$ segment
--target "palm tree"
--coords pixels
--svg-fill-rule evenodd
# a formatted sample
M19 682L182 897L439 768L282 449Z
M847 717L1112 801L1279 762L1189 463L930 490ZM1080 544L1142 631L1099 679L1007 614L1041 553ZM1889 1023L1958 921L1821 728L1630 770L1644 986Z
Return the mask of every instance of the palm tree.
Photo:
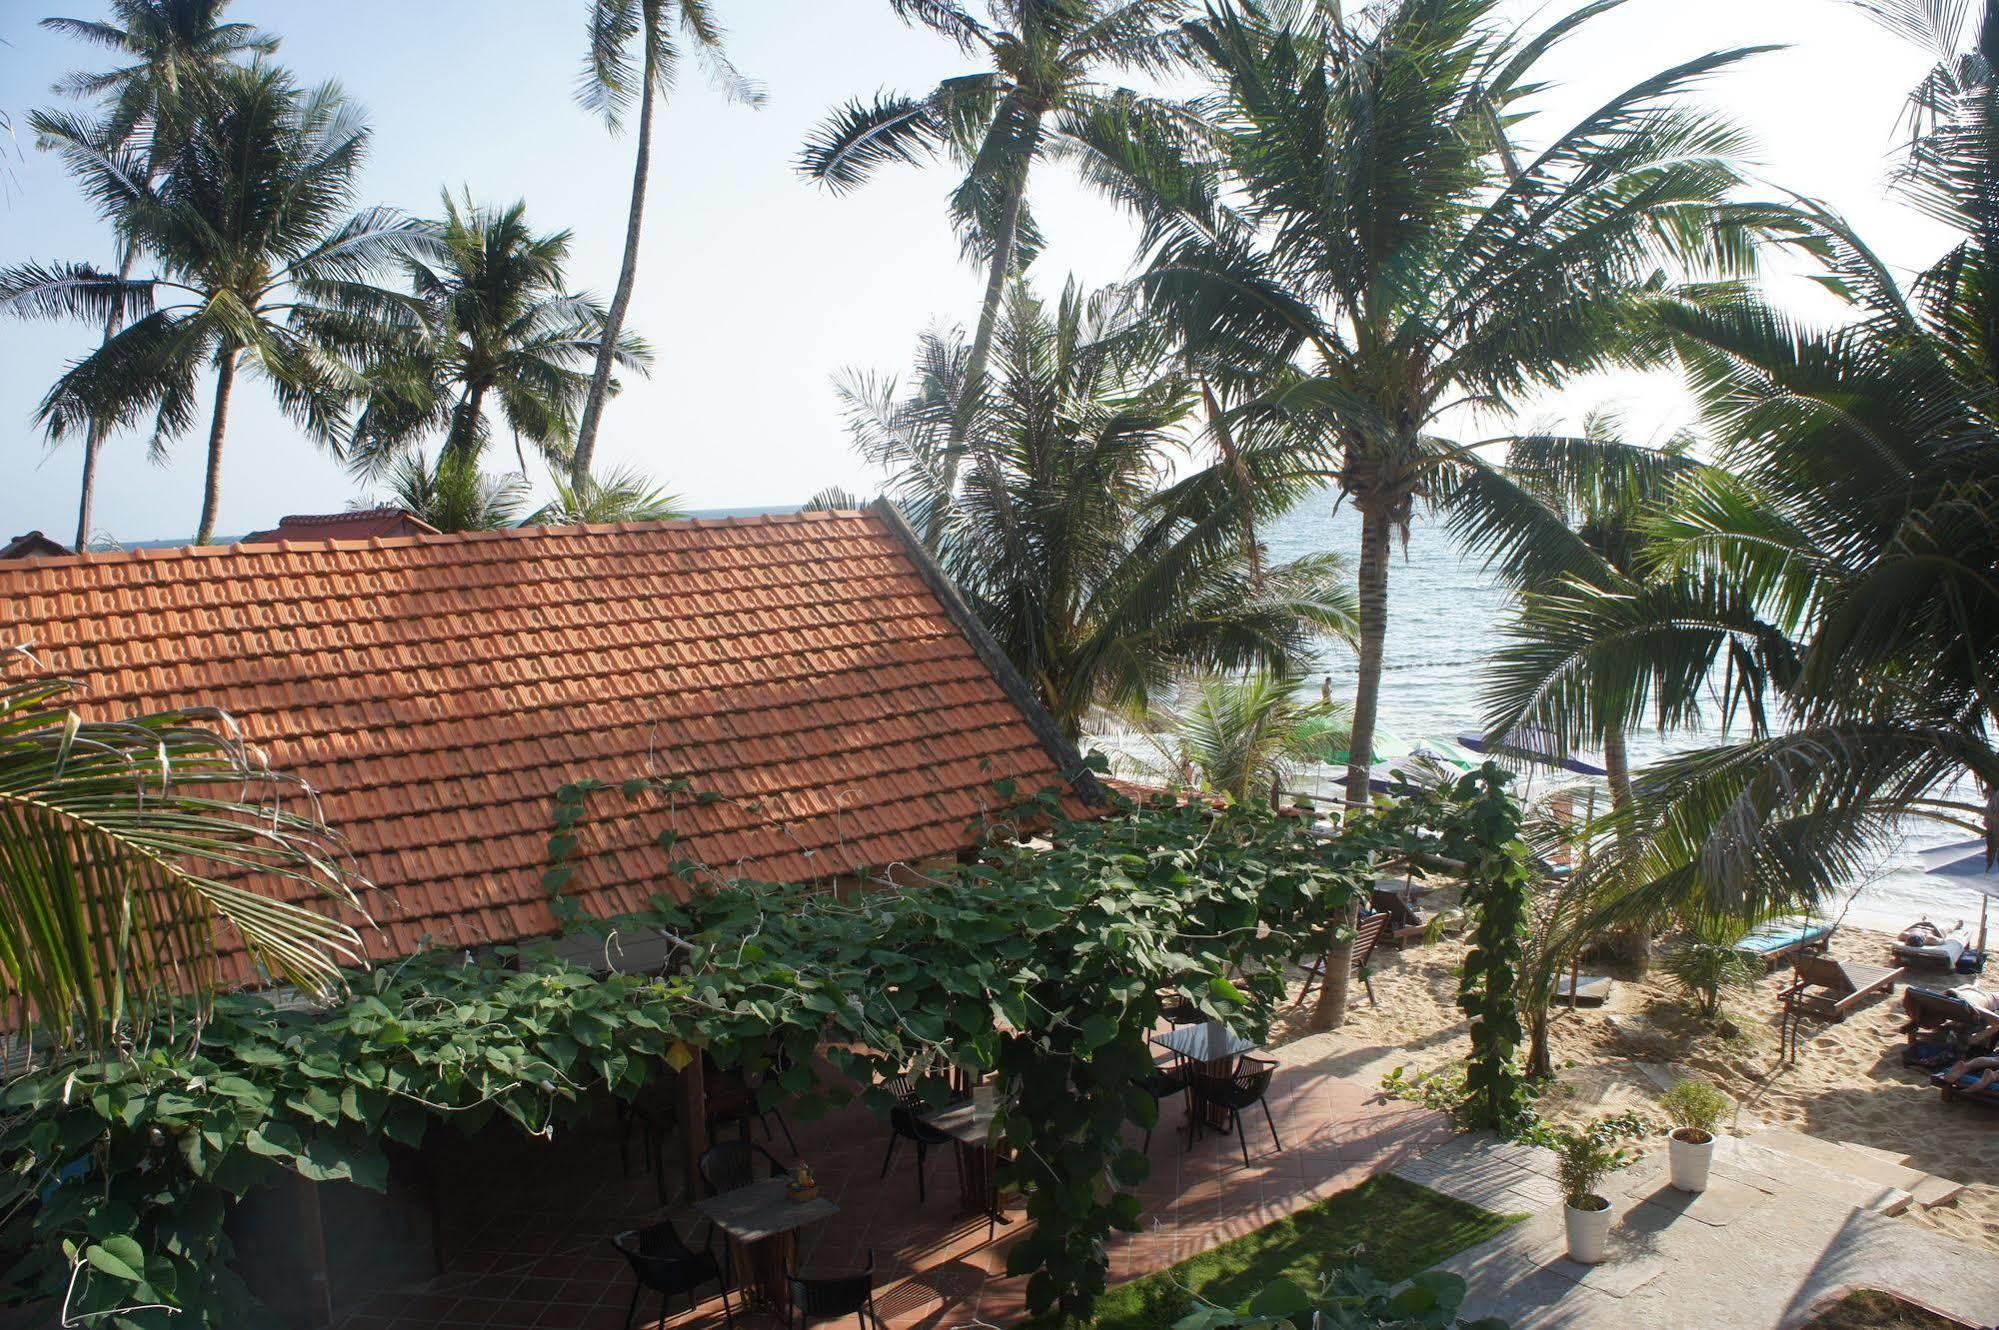
M1533 36L1497 23L1498 0L1396 0L1343 15L1337 5L1267 7L1239 0L1186 30L1215 87L1204 103L1218 130L1206 172L1175 169L1149 191L1150 263L1139 284L1162 314L1178 322L1194 354L1263 381L1236 410L1241 448L1275 452L1255 470L1332 479L1360 514L1359 653L1346 797L1353 808L1366 805L1387 624L1389 548L1417 501L1440 492L1467 452L1444 432L1468 408L1500 409L1530 389L1615 362L1661 356L1655 312L1672 294L1661 268L1745 271L1754 231L1774 210L1730 204L1740 133L1681 104L1687 87L1744 57L1744 50L1708 55L1642 80L1534 150L1517 143L1547 51L1609 5L1589 4ZM1344 1017L1346 963L1333 956L1316 1027Z
M656 104L672 90L679 70L683 43L693 47L726 97L754 106L764 102L763 90L736 70L724 53L724 35L707 0L590 0L589 44L578 97L584 107L600 115L611 132L618 133L635 101L638 107L638 126L633 179L622 262L583 409L570 468L570 484L580 490L588 481L604 406L613 390L612 375L635 283L650 168ZM639 47L635 68L633 45Z
M427 433L443 431L442 457L469 464L474 474L490 437L489 398L514 436L517 454L525 438L552 464L568 463L577 410L591 382L584 368L595 361L607 319L601 305L564 290L564 271L570 232L533 233L520 201L504 209L476 207L446 195L434 254L409 254L403 260L420 326L371 359L368 402L357 418L347 456L358 471L372 472ZM628 333L613 350L617 362L644 373L651 353Z
M1136 136L1172 138L1197 126L1185 109L1097 81L1102 69L1159 71L1170 66L1182 51L1178 31L1170 25L1185 9L1184 0L986 0L987 23L955 0L889 0L903 21L928 28L988 62L989 69L948 78L924 95L880 93L871 102L856 99L834 113L801 151L800 170L836 192L854 188L885 163L913 163L944 150L966 171L950 206L965 252L986 264L986 288L965 370L966 399L958 405L941 459L944 493L955 482L1009 280L1026 269L1041 242L1025 202L1033 164L1049 157L1073 161L1086 177L1115 193L1121 192L1127 145ZM936 547L938 530L924 527L925 542Z
M1187 670L1299 672L1309 660L1316 635L1350 631L1353 610L1336 557L1320 556L1258 570L1232 514L1199 520L1160 509L1155 500L1193 406L1193 393L1183 375L1159 372L1162 360L1135 308L1115 290L1087 298L1071 286L1051 313L1022 286L1013 290L995 335L993 374L976 401L963 487L954 486L940 460L949 450L969 360L961 342L939 333L924 339L915 389L903 397L893 382L852 378L842 387L856 443L865 456L889 471L889 493L915 525L940 532L939 560L1064 731L1078 737L1093 708L1143 709L1157 691Z
M297 884L313 895L358 910L357 879L307 786L263 766L221 714L198 710L86 722L65 704L73 686L61 680L0 680L0 881L0 985L16 1004L15 1030L38 1029L60 1045L85 1044L102 1050L162 1000L193 984L198 996L216 981L216 921L234 927L255 962L271 976L323 994L338 986L340 960L359 957L359 938L351 927L309 907L267 895L259 883ZM18 668L28 657L12 650L7 664Z
M685 515L679 499L656 485L650 478L634 468L620 468L603 477L587 477L580 485L565 482L559 475L553 478L555 493L553 499L525 520L524 525L607 524L669 520Z
M519 474L495 475L479 470L475 461L467 461L447 453L432 466L418 453L410 452L399 456L388 470L389 501L443 532L491 530L513 525L527 505L530 490L526 478Z
M1999 431L1999 346L1986 331L1999 325L1999 142L1989 132L1999 112L1999 3L1967 21L1970 49L1944 58L1916 95L1917 124L1896 185L1909 201L1958 232L1951 249L1906 287L1837 215L1812 207L1807 243L1826 265L1825 281L1851 304L1851 318L1831 329L1809 327L1752 299L1673 311L1669 323L1701 397L1720 466L1690 478L1645 526L1649 560L1676 578L1759 611L1777 641L1697 619L1639 634L1642 611L1629 597L1578 587L1541 611L1568 640L1578 668L1600 678L1696 667L1723 642L1730 668L1776 696L1771 732L1679 755L1640 772L1619 844L1635 847L1615 872L1631 885L1605 917L1653 918L1667 910L1741 917L1825 898L1866 869L1891 831L1913 816L1973 830L1999 850L1999 753L1991 739L1999 714ZM1907 19L1917 6L1869 5Z
M95 352L71 365L44 398L36 417L56 440L103 422L117 428L152 414L156 452L187 430L197 416L197 376L204 366L214 369L203 505L196 540L212 539L219 504L223 447L237 372L246 368L267 381L283 410L316 438L336 445L362 381L340 357L365 354L394 326L406 335L417 323L410 305L369 282L387 262L427 246L427 229L390 209L372 208L347 216L369 132L335 84L303 91L282 71L262 64L218 73L207 108L154 181L147 180L142 157L89 136L63 137L58 146L110 220L158 263L158 276L122 279L84 264L27 264L0 271L0 308L29 316L104 318L117 309L138 316Z
M1343 743L1345 727L1343 708L1334 703L1299 697L1297 682L1263 670L1242 675L1201 678L1193 683L1190 697L1183 704L1165 706L1153 717L1162 750L1172 761L1171 784L1191 770L1203 789L1243 802L1268 797L1298 765L1315 761L1328 745Z
M1692 440L1684 435L1658 449L1623 442L1621 421L1606 411L1591 414L1580 437L1545 434L1498 440L1508 448L1505 466L1494 468L1471 456L1438 504L1467 549L1487 551L1490 565L1521 596L1521 609L1505 629L1509 639L1487 680L1488 733L1496 737L1524 729L1547 734L1557 751L1593 746L1602 750L1612 813L1626 811L1633 800L1627 733L1648 717L1663 730L1701 723L1719 649L1731 639L1710 635L1715 651L1696 658L1693 669L1671 672L1648 667L1640 674L1615 678L1584 675L1574 668L1570 637L1538 610L1543 596L1558 604L1579 586L1656 607L1671 598L1679 611L1660 620L1680 631L1714 620L1712 612L1693 620L1702 589L1673 579L1655 580L1644 558L1642 523L1671 499L1676 487L1703 469L1687 452ZM1605 940L1608 953L1641 968L1649 961L1649 930L1621 929ZM1735 627L1756 628L1744 605L1729 605ZM1581 709L1563 705L1582 689L1592 694ZM1760 699L1750 696L1752 715L1761 723ZM1551 663L1559 683L1549 689Z
M229 0L112 0L113 22L55 17L42 19L42 26L107 49L128 62L105 72L71 74L56 85L57 93L100 100L104 114L94 125L46 112L30 118L32 125L56 142L80 137L95 138L113 149L137 142L144 154L143 174L151 182L193 119L216 70L246 56L269 55L277 49L278 39L249 25L221 21ZM85 549L91 538L96 469L110 424L93 422L84 432L84 450L75 549ZM119 278L128 280L137 260L137 247L121 236ZM122 326L125 311L116 305L105 315L103 341L108 342Z

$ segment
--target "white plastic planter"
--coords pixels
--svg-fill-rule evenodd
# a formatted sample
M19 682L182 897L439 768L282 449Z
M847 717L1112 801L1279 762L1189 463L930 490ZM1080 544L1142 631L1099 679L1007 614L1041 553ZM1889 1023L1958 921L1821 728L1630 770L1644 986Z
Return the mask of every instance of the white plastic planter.
M1579 1263L1593 1265L1604 1261L1608 1232L1614 1215L1611 1207L1606 1202L1601 1210L1587 1210L1564 1205L1569 1258Z
M1669 1146L1671 1185L1676 1189L1691 1193L1698 1193L1706 1190L1717 1138L1711 1133L1701 1133L1706 1139L1698 1141L1683 1139L1683 1133L1692 1133L1693 1129L1681 1128L1669 1133Z

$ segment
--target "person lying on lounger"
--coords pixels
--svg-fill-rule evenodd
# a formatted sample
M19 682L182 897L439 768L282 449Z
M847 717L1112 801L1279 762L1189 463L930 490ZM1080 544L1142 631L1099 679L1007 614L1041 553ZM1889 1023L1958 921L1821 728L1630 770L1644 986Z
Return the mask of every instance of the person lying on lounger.
M1922 919L1906 928L1899 936L1898 941L1904 945L1912 947L1936 947L1962 926L1961 922L1947 931L1927 919Z
M1921 1021L1919 992L1957 999L1969 1006L1977 1027L1972 1036L1973 1042L1999 1031L1999 993L1971 987L1963 987L1939 993L1910 986L1904 989L1902 999L1905 1010L1911 1021Z
M1952 1081L1960 1081L1967 1073L1978 1072L1977 1079L1968 1085L1960 1087L1973 1091L1983 1091L1992 1087L1999 1079L1999 1057L1987 1056L1957 1061L1948 1072Z

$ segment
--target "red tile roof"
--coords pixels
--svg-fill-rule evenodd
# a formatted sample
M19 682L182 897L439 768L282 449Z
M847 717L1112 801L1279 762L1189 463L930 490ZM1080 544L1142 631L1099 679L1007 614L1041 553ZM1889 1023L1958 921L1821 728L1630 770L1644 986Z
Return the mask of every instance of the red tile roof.
M675 855L773 880L803 880L957 852L1002 777L1030 790L1057 783L1077 759L892 511L854 512L63 556L0 565L0 642L28 645L50 672L84 681L83 712L100 716L202 704L226 709L276 766L309 779L370 880L371 954L537 936L554 928L541 883L554 789L575 778L679 774L728 798L678 812L682 842L669 857L653 841L667 824L662 808L629 809L614 789L593 804L571 893L597 913L614 913L687 888L666 867Z
M251 533L241 538L241 543L298 542L437 534L437 528L399 507L389 506L327 514L288 515L282 518L277 528Z

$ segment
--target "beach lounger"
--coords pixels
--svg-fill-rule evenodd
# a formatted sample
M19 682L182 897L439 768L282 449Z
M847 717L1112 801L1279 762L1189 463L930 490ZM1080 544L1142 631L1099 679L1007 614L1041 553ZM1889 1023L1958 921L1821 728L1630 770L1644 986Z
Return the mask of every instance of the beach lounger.
M1936 1043L1964 1050L1971 1056L1991 1049L1996 1036L1974 1037L1982 1023L1970 1005L1950 992L1910 985L1904 993L1905 1005L1912 1009L1912 1015L1898 1030L1905 1035L1910 1046L1920 1043Z
M1367 973L1372 953L1387 929L1390 917L1385 913L1372 913L1362 916L1357 924L1352 953L1352 974L1362 982L1371 1006L1378 1005L1371 986L1371 978ZM1322 978L1324 959L1322 955L1314 960L1308 969L1306 981L1294 1005L1302 1005L1314 985Z
M1834 959L1828 956L1799 954L1790 957L1796 978L1783 994L1787 1007L1839 1021L1864 1000L1878 993L1892 993L1894 983L1905 973L1900 967L1890 968Z
M1959 1099L1988 1106L1999 1107L1999 1083L1979 1091L1969 1088L1978 1078L1981 1073L1969 1070L1956 1079L1951 1078L1950 1071L1946 1069L1935 1074L1931 1079L1931 1083L1940 1089L1942 1099L1946 1102Z
M1795 918L1772 920L1760 926L1736 944L1734 950L1761 958L1768 969L1774 969L1783 961L1801 953L1826 951L1833 931L1832 926Z
M1905 964L1918 965L1953 971L1966 948L1963 940L1950 936L1931 946L1918 946L1897 942L1890 947L1895 959Z
M1376 887L1371 894L1371 910L1385 915L1388 920L1387 938L1399 948L1407 939L1423 937L1438 912L1419 907L1395 889Z

